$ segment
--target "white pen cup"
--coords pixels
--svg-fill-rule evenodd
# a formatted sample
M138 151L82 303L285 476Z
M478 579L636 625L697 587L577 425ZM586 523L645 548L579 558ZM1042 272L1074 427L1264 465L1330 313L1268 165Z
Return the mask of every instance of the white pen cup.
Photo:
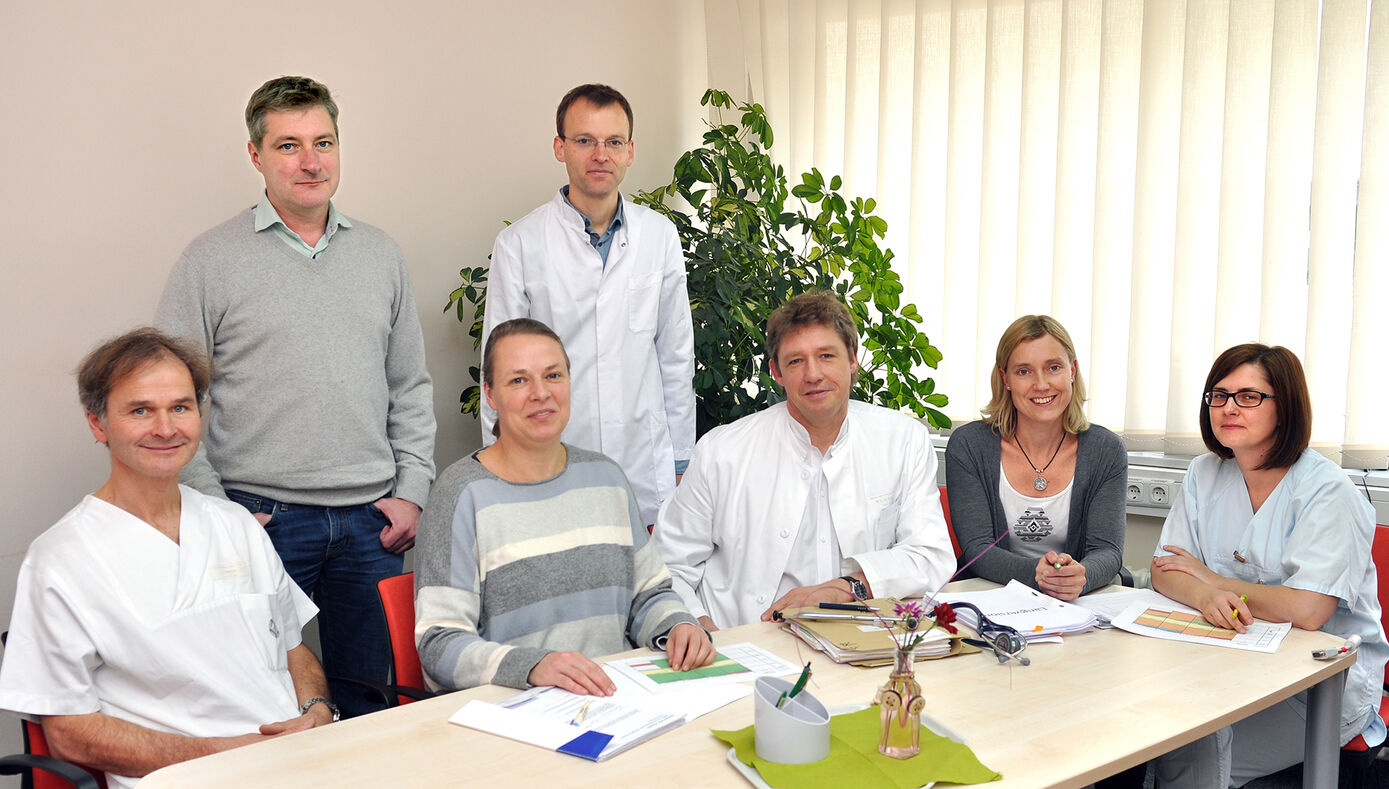
M828 757L830 740L830 716L822 703L805 690L786 701L778 708L777 703L783 694L791 690L793 683L776 677L759 677L754 683L754 719L756 752L760 758L769 762L789 764L799 764L817 761Z

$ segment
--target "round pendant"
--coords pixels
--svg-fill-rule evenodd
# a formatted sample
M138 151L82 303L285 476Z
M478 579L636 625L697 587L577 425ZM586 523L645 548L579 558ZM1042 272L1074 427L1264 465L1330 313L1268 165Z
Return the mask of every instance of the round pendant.
M1034 480L1034 489L1040 492L1046 490L1048 483L1043 477L1039 475Z

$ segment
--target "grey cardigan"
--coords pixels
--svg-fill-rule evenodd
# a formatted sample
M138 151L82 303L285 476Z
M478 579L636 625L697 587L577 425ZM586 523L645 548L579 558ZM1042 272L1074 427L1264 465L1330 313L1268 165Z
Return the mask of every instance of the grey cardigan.
M1078 434L1077 455L1065 551L1086 566L1086 582L1082 595L1112 582L1122 563L1126 516L1124 496L1127 482L1127 453L1121 439L1106 428L1096 425ZM975 558L1008 529L999 493L1001 438L985 421L975 421L952 432L946 450L947 482L951 526L963 551L961 564ZM969 567L977 576L1002 584L1014 579L1036 589L1035 562L1009 551L1011 537L1004 537L994 549L987 552Z

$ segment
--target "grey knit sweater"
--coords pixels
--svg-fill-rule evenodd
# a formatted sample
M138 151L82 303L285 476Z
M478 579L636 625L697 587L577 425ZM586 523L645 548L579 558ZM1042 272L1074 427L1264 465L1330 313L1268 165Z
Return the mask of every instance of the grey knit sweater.
M316 260L292 251L272 230L254 231L253 208L195 238L172 270L155 319L161 329L196 342L210 353L214 365L209 407L204 407L204 439L197 457L184 469L181 481L205 493L225 497L224 488L242 489L287 502L331 506L362 504L390 494L424 506L434 473L433 456L435 421L421 330L402 252L384 232L359 221L340 228Z
M629 649L635 644L664 649L663 636L678 623L698 624L671 588L670 573L651 543L623 471L607 456L567 446L567 465L556 477L537 483L511 483L494 476L474 455L461 459L443 472L421 519L416 554L416 636L419 655L430 689L460 689L488 683L525 688L530 671L550 651L577 651L594 658Z
M1122 563L1126 518L1124 495L1127 477L1127 455L1121 439L1110 431L1095 424L1078 434L1077 456L1065 552L1086 566L1086 581L1082 595L1112 582ZM946 451L948 498L952 528L963 551L960 564L971 561L1008 529L999 493L1001 438L986 422L976 420L952 432ZM1038 561L1010 552L1008 536L969 567L978 576L1001 584L1015 579L1036 589L1035 569Z

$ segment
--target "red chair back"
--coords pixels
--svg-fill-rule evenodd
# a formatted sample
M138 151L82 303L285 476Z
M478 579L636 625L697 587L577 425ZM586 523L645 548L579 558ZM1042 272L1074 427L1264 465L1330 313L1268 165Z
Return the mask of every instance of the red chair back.
M27 720L22 721L26 753L39 756L54 756L47 744L41 725ZM32 782L25 784L26 788L39 789L71 789L72 785L67 781L46 771L35 769L31 775ZM81 767L95 778L101 789L107 789L107 783L103 772Z
M946 486L940 486L939 490L940 496L940 502L947 526L948 531L954 553L957 560L962 556L962 550L960 546L951 524L951 518Z
M396 685L424 688L425 682L415 643L415 618L413 572L379 580L377 587L388 630L393 659L394 681ZM411 703L414 699L398 694L399 704Z
M1389 635L1389 526L1383 525L1376 525L1372 546L1372 558L1377 570L1378 590L1378 596L1381 608L1381 624ZM1386 667L1386 680L1389 680L1389 667Z

